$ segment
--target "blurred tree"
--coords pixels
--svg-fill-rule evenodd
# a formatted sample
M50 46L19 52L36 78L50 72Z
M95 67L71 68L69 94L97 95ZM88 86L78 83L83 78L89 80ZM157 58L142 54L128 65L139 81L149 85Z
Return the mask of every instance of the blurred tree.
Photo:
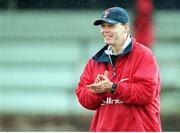
M17 9L95 9L106 8L114 6L121 6L125 8L133 8L133 6L134 0L94 0L54 0L0 0L0 7L1 9L16 8L17 6ZM180 9L180 1L178 0L153 0L154 4L156 9Z

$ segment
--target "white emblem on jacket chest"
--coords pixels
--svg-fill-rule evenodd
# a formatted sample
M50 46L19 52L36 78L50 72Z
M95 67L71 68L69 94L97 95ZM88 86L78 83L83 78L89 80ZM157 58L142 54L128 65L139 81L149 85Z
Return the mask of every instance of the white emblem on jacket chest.
M101 105L114 104L122 104L124 102L122 100L118 99L112 99L111 97L107 97L105 101L104 99L101 104Z

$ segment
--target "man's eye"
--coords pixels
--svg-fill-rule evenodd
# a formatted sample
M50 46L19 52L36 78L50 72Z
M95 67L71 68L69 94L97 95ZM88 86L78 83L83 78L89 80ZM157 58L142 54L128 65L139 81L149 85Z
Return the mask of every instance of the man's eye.
M114 25L113 24L109 24L109 27L114 27Z
M102 24L101 27L105 27L106 26Z

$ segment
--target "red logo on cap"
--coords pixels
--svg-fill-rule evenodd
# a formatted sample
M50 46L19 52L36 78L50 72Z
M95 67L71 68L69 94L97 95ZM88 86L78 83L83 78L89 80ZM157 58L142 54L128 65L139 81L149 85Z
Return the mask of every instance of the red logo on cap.
M111 8L110 8L108 9L104 12L103 18L104 16L106 18L107 17L109 13Z

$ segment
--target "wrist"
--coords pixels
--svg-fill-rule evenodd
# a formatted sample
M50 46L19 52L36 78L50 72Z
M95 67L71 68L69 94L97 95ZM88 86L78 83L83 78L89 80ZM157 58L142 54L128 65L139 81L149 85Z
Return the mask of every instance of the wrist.
M117 88L117 82L113 82L112 85L111 91L109 92L114 93Z

